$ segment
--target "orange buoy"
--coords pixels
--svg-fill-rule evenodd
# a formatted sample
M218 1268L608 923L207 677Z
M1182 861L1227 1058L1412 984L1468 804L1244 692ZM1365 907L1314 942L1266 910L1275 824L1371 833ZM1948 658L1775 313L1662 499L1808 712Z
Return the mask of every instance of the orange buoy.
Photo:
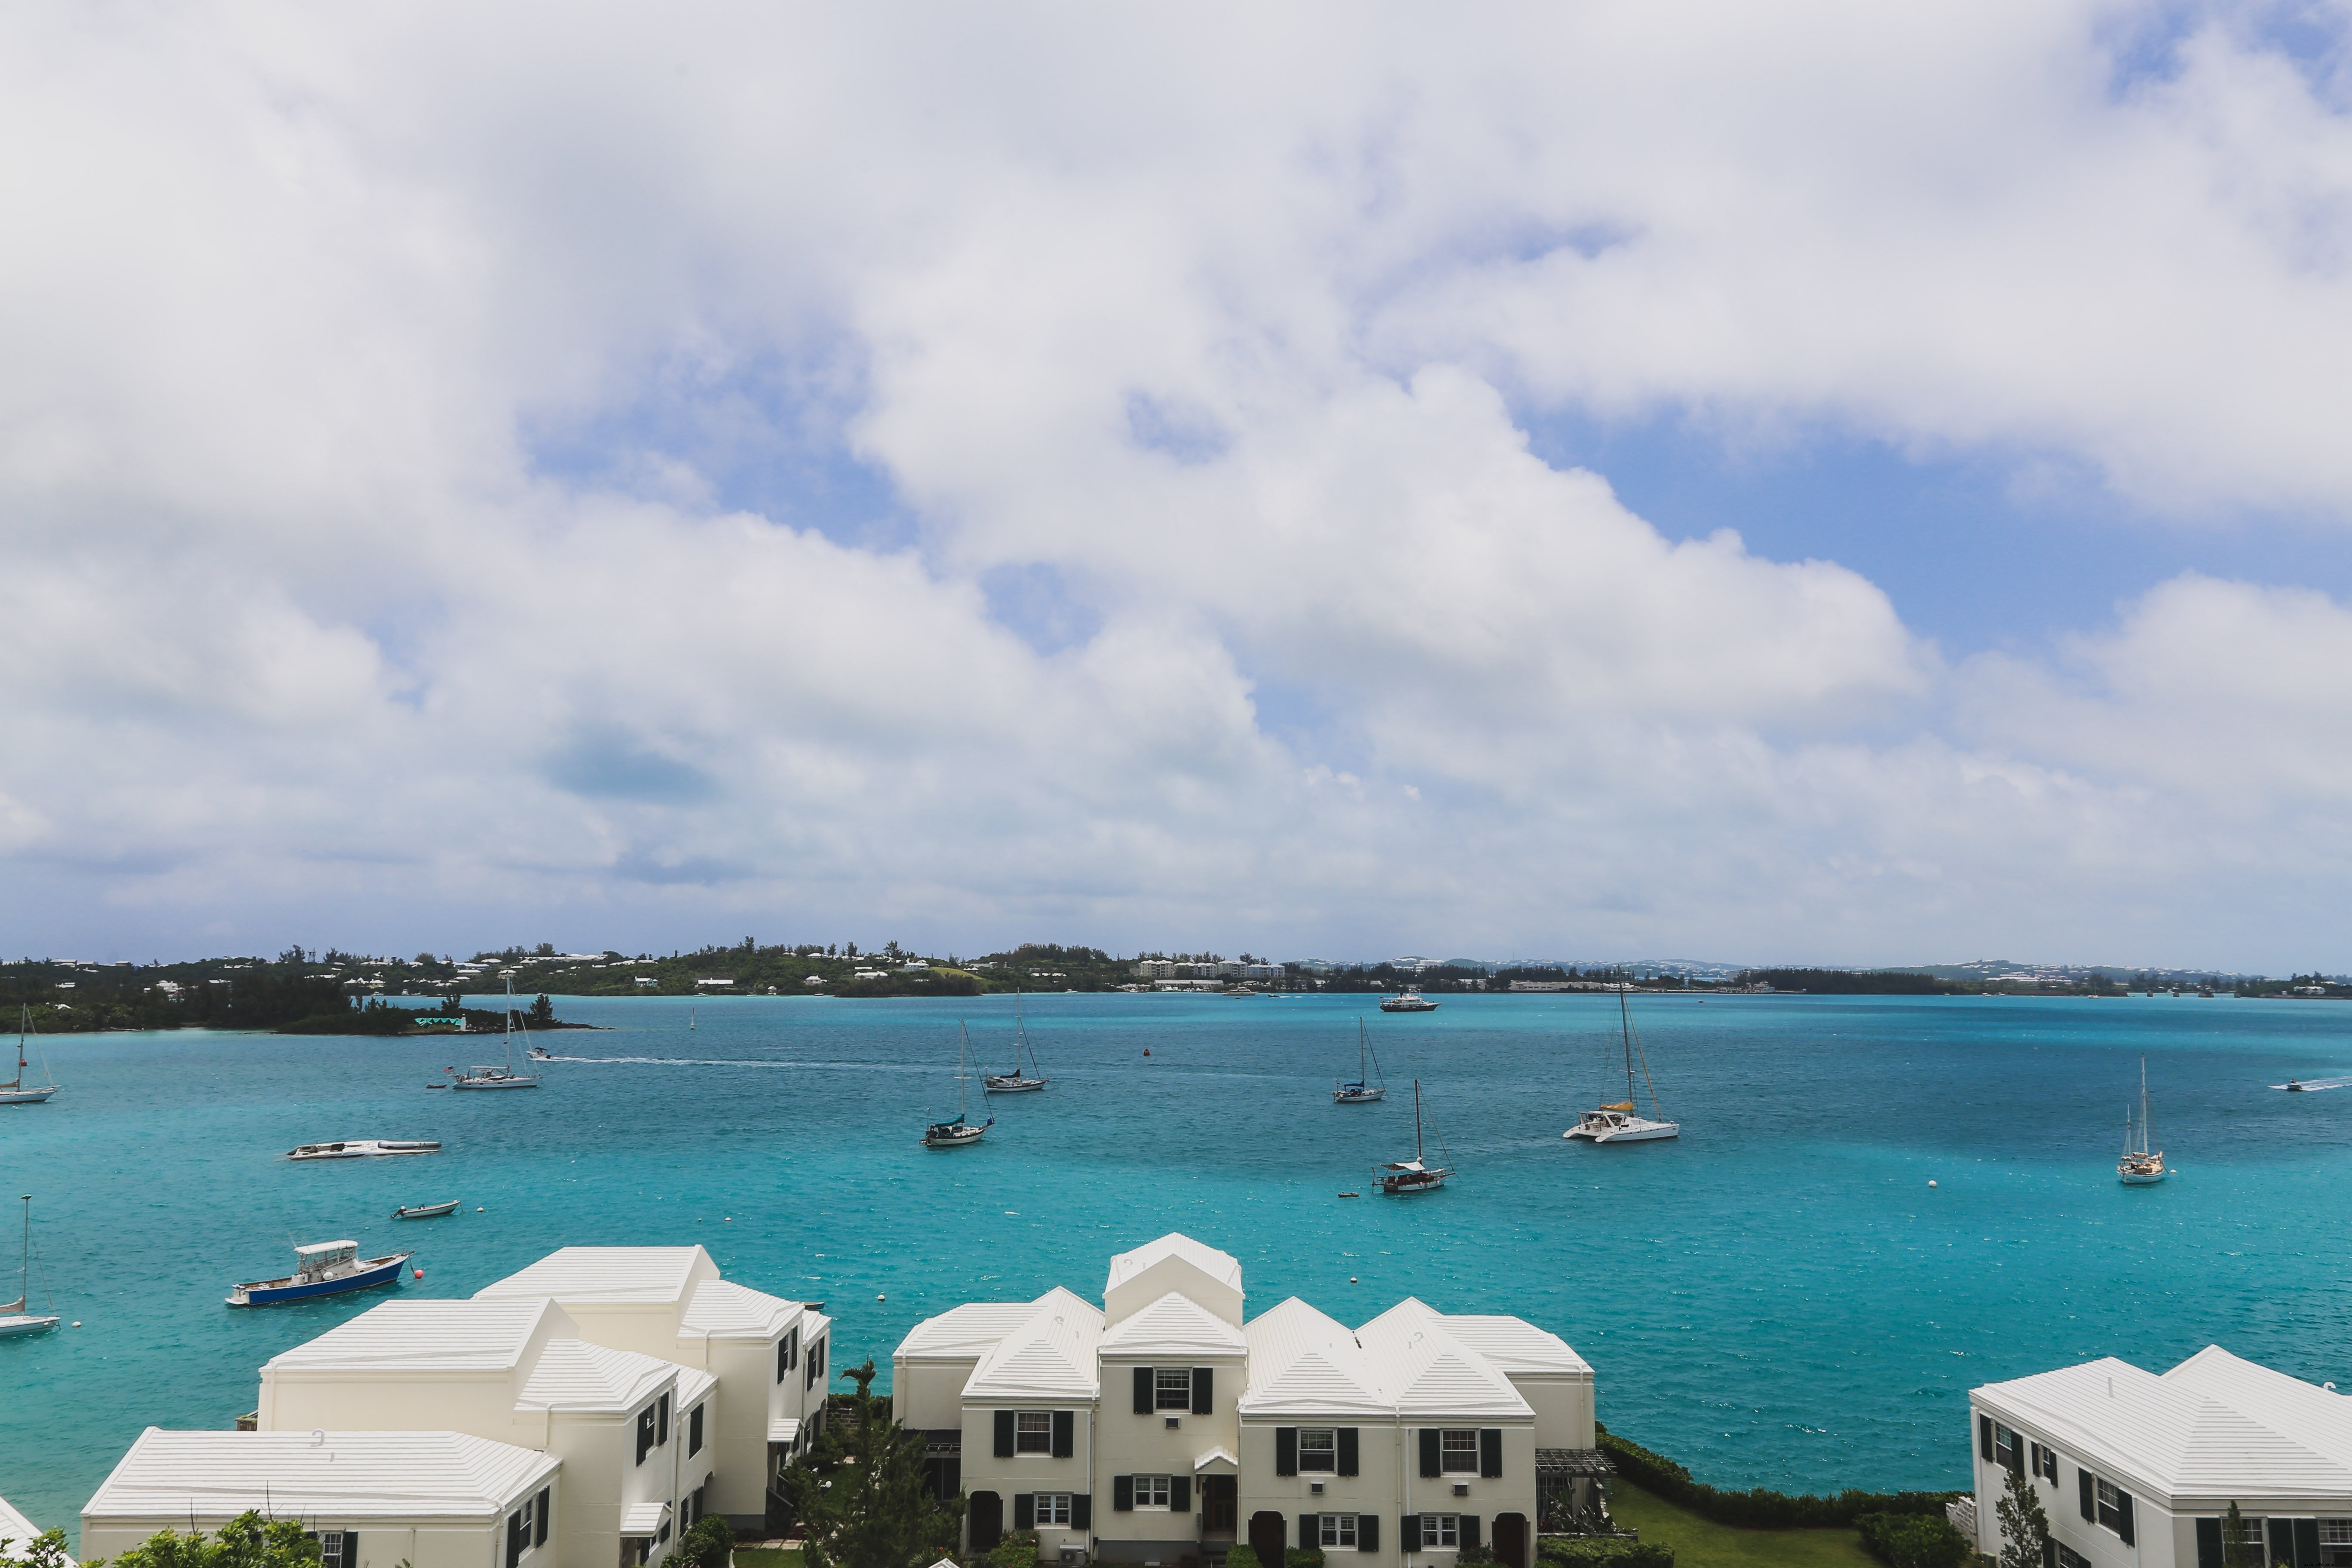
M415 1268L413 1271L415 1279L421 1280L424 1277L424 1272L421 1268Z

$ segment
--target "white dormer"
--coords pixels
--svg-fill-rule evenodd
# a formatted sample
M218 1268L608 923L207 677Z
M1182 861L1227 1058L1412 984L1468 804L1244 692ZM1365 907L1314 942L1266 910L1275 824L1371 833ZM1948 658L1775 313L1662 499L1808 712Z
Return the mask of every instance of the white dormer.
M1173 1292L1238 1328L1244 1315L1242 1269L1236 1258L1176 1232L1171 1234L1112 1258L1104 1293L1106 1322L1110 1328Z

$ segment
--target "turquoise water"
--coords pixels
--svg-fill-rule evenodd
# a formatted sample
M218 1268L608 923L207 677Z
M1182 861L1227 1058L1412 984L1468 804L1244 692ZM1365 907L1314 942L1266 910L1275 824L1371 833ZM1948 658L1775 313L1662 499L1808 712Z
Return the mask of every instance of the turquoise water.
M1052 1089L995 1102L999 1124L976 1149L929 1153L914 1142L927 1115L952 1114L956 1020L999 1068L1013 1023L1010 1001L565 1000L563 1014L614 1028L552 1037L565 1056L538 1092L463 1096L424 1089L456 1043L181 1033L65 1037L47 1046L64 1094L50 1107L0 1110L0 1196L34 1193L37 1237L58 1306L84 1327L0 1344L0 1491L44 1523L66 1523L142 1426L225 1427L255 1404L257 1364L382 1295L240 1312L220 1305L229 1283L283 1271L289 1237L419 1249L410 1294L462 1296L562 1244L703 1243L733 1279L828 1306L839 1321L834 1367L887 1354L913 1321L966 1299L1025 1299L1057 1282L1097 1299L1108 1255L1178 1227L1240 1257L1254 1312L1294 1293L1355 1322L1412 1293L1447 1310L1514 1311L1562 1334L1596 1366L1601 1418L1721 1483L1803 1489L1959 1485L1967 1478L1969 1386L2108 1352L2158 1369L2213 1341L2301 1376L2352 1384L2347 1136L2352 1092L2282 1095L2266 1083L2352 1072L2352 1010L2220 999L1642 998L1636 1011L1679 1142L1594 1150L1559 1136L1616 1058L1614 1003L1578 995L1451 998L1436 1015L1367 1017L1396 1097L1378 1107L1332 1107L1330 1079L1353 1068L1362 1000L1119 996L1032 996L1026 1016ZM1462 1174L1447 1191L1406 1200L1357 1199L1374 1161L1411 1153L1413 1076ZM2140 1052L2147 1053L2158 1138L2180 1173L2159 1188L2124 1189L2112 1170ZM277 1160L294 1142L342 1136L439 1137L440 1156L319 1165ZM457 1197L459 1217L394 1226L394 1205ZM16 1262L11 1213L0 1262Z

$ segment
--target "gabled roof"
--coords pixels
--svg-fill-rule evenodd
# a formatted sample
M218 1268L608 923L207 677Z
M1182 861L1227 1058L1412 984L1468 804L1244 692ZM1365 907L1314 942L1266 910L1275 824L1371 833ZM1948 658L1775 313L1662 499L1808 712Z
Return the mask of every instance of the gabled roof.
M2279 1430L2238 1405L2252 1392L2259 1404L2263 1394L2240 1369L2210 1362L2178 1379L2158 1376L2113 1357L1978 1388L1971 1400L2037 1431L2096 1470L2105 1470L2141 1490L2173 1498L2235 1497L2242 1500L2352 1493L2352 1467L2326 1424L2305 1418L2280 1403L2267 1412L2288 1430ZM2200 1383L2227 1389L2229 1403L2201 1390Z
M2352 1399L2234 1355L2216 1345L2206 1347L2162 1375L2166 1381L2195 1389L2342 1461L2352 1461Z
M1433 1314L1449 1335L1506 1373L1591 1376L1592 1367L1561 1338L1516 1316Z
M538 1451L447 1431L330 1432L315 1446L312 1433L163 1431L149 1426L82 1509L85 1520L230 1517L249 1508L273 1510L278 1517L327 1515L343 1522L404 1519L494 1520L509 1502L553 1476L561 1462Z
M1239 1291L1242 1288L1242 1268L1234 1258L1179 1233L1171 1233L1142 1247L1114 1256L1110 1263L1105 1294L1169 1257L1181 1258L1216 1281Z
M894 1352L897 1356L974 1360L994 1347L1003 1337L1034 1316L1040 1306L1059 1296L1083 1306L1088 1305L1067 1290L1058 1287L1032 1301L967 1303L916 1324L902 1340Z
M1499 1369L1451 1336L1444 1317L1410 1297L1358 1330L1357 1336L1379 1365L1397 1412L1402 1415L1513 1417L1532 1418L1533 1410Z
M1171 1291L1121 1321L1103 1337L1099 1349L1104 1355L1164 1357L1240 1355L1248 1346L1243 1331L1181 1294Z
M800 1320L803 1306L722 1279L706 1279L697 1285L679 1325L680 1337L776 1339Z
M614 1305L678 1303L686 1297L698 1260L709 1261L702 1247L566 1247L476 1293L478 1299L541 1295L565 1301Z
M1009 1332L980 1360L963 1390L965 1399L1024 1399L1093 1398L1098 1391L1097 1351L1104 1322L1103 1313L1067 1291L1057 1289L1039 1299L1027 1320Z
M584 1413L630 1413L649 1400L685 1369L658 1358L567 1339L548 1342L518 1397L517 1407Z
M0 1498L0 1562L23 1562L34 1540L43 1531L4 1498ZM64 1568L73 1568L73 1559L66 1557Z
M264 1364L263 1372L316 1370L348 1371L380 1370L471 1372L513 1372L544 1316L553 1313L566 1332L572 1327L560 1307L543 1298L486 1300L396 1300L386 1301L311 1340L281 1352Z
M1244 1329L1249 1351L1248 1383L1236 1408L1244 1415L1329 1415L1385 1413L1391 1408L1371 1359L1351 1331L1294 1296L1252 1321Z

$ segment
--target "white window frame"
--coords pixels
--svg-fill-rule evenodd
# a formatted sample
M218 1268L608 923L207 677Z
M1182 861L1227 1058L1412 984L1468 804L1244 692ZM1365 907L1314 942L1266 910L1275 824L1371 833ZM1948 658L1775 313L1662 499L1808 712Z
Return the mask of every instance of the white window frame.
M2352 1547L2352 1518L2323 1518L2318 1521L2320 1531L2320 1543L2323 1548L2331 1546Z
M1192 1384L1191 1368L1154 1368L1154 1412L1174 1412L1190 1414L1192 1402Z
M2241 1518L2246 1535L2243 1545L2250 1553L2255 1568L2264 1568L2271 1561L2268 1544L2267 1516L2247 1516L2242 1512ZM2225 1553L2228 1546L2227 1534L2228 1520L2225 1514L2219 1517L2224 1534L2223 1542ZM2323 1537L2323 1552L2327 1544Z
M1994 1427L1994 1462L2001 1467L2023 1470L2026 1462L2025 1439L2018 1432L1996 1422Z
M1460 1541L1458 1514L1422 1514L1421 1536L1423 1548L1433 1550L1458 1550Z
M1034 1525L1040 1528L1068 1528L1071 1521L1072 1493L1034 1493Z
M1440 1469L1442 1474L1452 1475L1463 1474L1476 1475L1480 1469L1479 1435L1477 1428L1465 1429L1440 1429ZM1467 1437L1466 1447L1455 1440Z
M1136 1510L1169 1511L1171 1505L1171 1476L1165 1474L1152 1475L1138 1475L1132 1476L1133 1507Z
M1297 1467L1300 1473L1336 1474L1337 1456L1337 1428L1303 1428L1298 1429ZM1312 1446L1311 1440L1319 1440L1320 1446Z
M1052 1414L1048 1412L1017 1412L1015 1421L1014 1457L1052 1457ZM1034 1437L1036 1447L1029 1446ZM1033 1427L1031 1422L1043 1424Z
M321 1552L321 1568L356 1568L347 1559L346 1537L350 1532L337 1530L318 1531ZM329 1542L332 1542L332 1551L329 1550Z
M1353 1513L1327 1513L1318 1516L1319 1546L1326 1549L1357 1550L1358 1545L1358 1516Z
M2119 1537L2122 1515L2122 1498L2126 1495L2120 1487L2103 1478L2095 1478L2095 1510L2099 1528Z

